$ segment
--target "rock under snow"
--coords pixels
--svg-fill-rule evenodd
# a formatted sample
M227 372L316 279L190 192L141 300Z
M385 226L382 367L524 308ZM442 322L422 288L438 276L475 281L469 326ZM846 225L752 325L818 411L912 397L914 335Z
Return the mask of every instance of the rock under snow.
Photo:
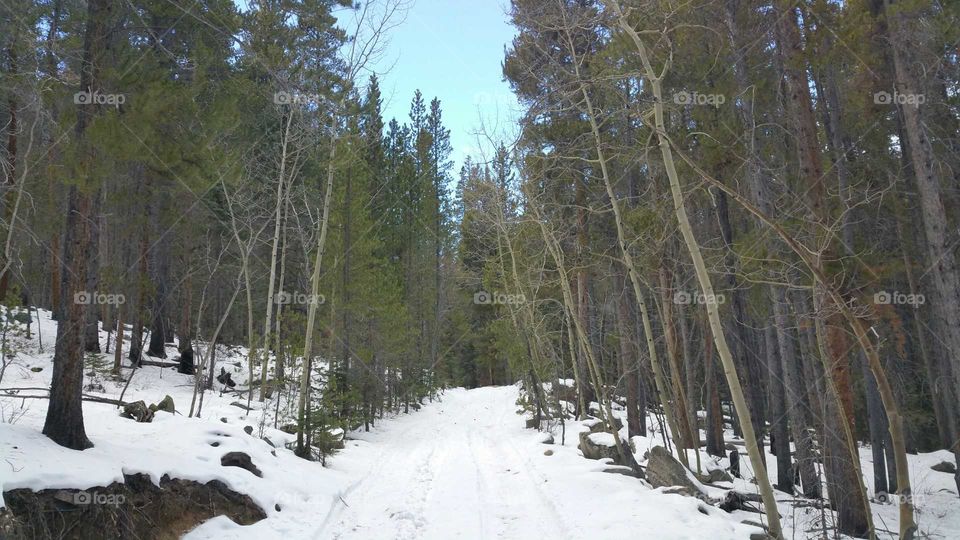
M603 459L608 458L618 462L619 460L619 454L612 434L604 432L595 433L587 432L582 432L579 434L580 442L579 447L582 452L584 457L588 459Z
M691 477L687 469L662 446L655 446L650 450L646 470L647 480L655 487L680 487L679 492L691 496L703 499L710 499L706 493Z

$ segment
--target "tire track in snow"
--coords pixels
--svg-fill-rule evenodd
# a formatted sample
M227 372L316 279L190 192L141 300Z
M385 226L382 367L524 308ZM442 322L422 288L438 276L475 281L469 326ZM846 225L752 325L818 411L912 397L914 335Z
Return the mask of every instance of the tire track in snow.
M402 429L387 430L371 439L370 444L381 446L380 451L368 453L374 463L369 463L362 477L343 491L348 507L339 501L334 502L318 533L317 538L357 539L394 538L398 540L466 538L571 538L570 529L549 497L536 482L542 481L525 469L532 464L511 444L517 419L513 417L513 398L509 389L487 389L449 392L443 403L434 403L411 415L397 420L409 424Z

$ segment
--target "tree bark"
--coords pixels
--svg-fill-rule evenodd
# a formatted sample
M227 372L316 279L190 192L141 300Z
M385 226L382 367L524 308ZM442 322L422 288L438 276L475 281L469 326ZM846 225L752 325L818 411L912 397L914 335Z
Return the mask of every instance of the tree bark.
M913 105L908 103L899 107L909 145L910 159L919 195L930 275L935 295L934 307L939 315L942 340L946 345L951 364L943 366L952 370L955 386L960 386L960 276L954 248L948 234L949 226L943 200L940 171L925 124L925 110L922 104ZM899 94L907 96L919 96L925 93L918 75L912 72L914 49L924 47L922 30L916 27L913 13L901 3L884 0L884 11L887 16L886 30L893 59L896 87ZM956 461L960 466L960 441L955 440L950 450L954 452ZM954 477L960 490L960 472ZM903 486L898 477L898 485Z
M85 287L87 276L87 260L90 255L90 237L89 222L91 217L92 203L90 195L74 184L69 190L67 220L64 235L64 265L68 269L67 294L71 301L66 306L64 319L59 321L53 363L50 396L43 432L56 443L74 450L82 450L93 446L85 432L82 407L83 363L83 326L86 306L74 296ZM87 5L87 15L80 80L80 88L99 89L101 65L108 40L109 24L112 7L108 0L90 0ZM85 152L85 159L94 160L93 147L85 138L86 128L100 110L98 105L79 105L75 132L78 143Z

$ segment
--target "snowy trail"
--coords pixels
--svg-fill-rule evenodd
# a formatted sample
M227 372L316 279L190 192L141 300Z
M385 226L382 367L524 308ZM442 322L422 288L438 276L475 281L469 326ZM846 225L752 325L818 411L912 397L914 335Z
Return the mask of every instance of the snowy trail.
M448 391L442 401L411 415L391 421L394 425L369 438L378 449L368 457L368 468L358 483L351 487L318 533L317 538L353 539L358 538L500 538L545 537L561 539L572 537L554 505L538 487L523 458L513 446L518 418L515 413L516 388L508 387Z
M448 390L440 402L426 405L422 410L382 422L374 432L355 434L359 441L350 441L346 449L333 458L332 466L355 480L342 490L323 519L319 519L312 538L345 540L368 539L511 539L534 538L600 540L630 538L645 530L660 540L744 540L757 529L741 524L717 508L704 508L696 499L661 493L630 477L599 472L606 465L583 458L575 446L577 426L569 424L565 446L540 444L543 434L523 428L523 419L516 414L517 387Z

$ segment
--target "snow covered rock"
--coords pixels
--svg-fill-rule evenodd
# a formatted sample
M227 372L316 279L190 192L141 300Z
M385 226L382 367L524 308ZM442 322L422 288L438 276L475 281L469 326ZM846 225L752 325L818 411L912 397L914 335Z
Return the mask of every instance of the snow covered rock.
M655 487L680 487L679 492L691 496L703 499L710 499L699 485L693 480L685 467L662 446L655 446L650 450L646 470L647 480Z
M582 432L579 434L580 442L579 447L585 458L598 460L607 458L612 459L616 462L619 461L619 454L612 434L604 432L595 433L591 432Z
M607 431L607 426L605 422L597 418L591 418L582 422L584 426L588 428L591 433L598 433ZM614 417L615 429L619 431L623 426L623 421L618 417Z

